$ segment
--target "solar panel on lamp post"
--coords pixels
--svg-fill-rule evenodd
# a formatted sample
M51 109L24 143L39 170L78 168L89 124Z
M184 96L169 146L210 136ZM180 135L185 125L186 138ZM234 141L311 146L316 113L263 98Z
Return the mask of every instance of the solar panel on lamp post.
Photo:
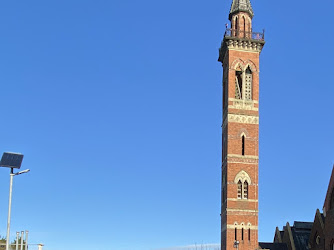
M8 212L7 227L6 246L6 250L11 250L9 249L10 237L10 230L11 210L12 194L13 178L14 176L22 174L27 173L30 171L29 169L14 173L14 168L19 169L20 169L22 163L23 157L23 155L18 153L14 153L4 152L0 162L0 167L7 167L11 169L10 173L10 177L9 198Z

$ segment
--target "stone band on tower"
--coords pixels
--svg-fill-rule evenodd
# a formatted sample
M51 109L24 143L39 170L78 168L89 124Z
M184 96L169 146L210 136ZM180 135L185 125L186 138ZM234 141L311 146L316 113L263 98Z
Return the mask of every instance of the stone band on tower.
M229 17L232 27L226 30L219 53L219 59L223 67L223 104L222 147L222 179L221 202L221 250L237 248L241 250L253 250L258 249L258 176L259 120L259 57L264 44L264 33L257 33L252 31L252 19L254 15L250 0L233 0Z

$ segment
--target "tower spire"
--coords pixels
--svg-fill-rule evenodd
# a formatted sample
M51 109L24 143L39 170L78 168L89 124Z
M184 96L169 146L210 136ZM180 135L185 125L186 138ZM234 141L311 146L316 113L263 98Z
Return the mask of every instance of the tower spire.
M249 14L252 19L254 15L254 14L250 0L233 0L231 7L231 8L229 16L230 21L232 17L232 16L240 12L245 12Z

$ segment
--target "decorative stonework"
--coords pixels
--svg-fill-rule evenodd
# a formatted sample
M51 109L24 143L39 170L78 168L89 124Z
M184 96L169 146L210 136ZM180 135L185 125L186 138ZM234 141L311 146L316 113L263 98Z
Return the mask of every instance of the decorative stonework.
M228 118L229 122L243 123L246 124L259 124L259 117L257 116L238 115L232 114L228 114Z
M254 210L238 209L229 209L227 208L226 210L222 211L222 216L227 215L253 215L257 216L258 214L258 210Z
M222 225L222 229L221 227L222 232L226 231L226 229L232 229L234 230L235 228L240 229L244 228L245 229L258 230L258 226L246 225L248 226L235 224L227 225L226 224Z
M239 115L233 114L228 114L227 118L225 117L223 125L224 128L227 124L227 122L241 123L246 124L259 124L259 117L257 116Z
M256 199L249 199L245 200L234 198L228 198L225 200L231 201L246 202L253 202L257 203L259 201Z
M235 164L239 163L241 164L258 165L258 160L254 159L248 159L232 158L225 158L222 163L222 169L226 168L227 167L227 163L228 163L232 164L231 163ZM233 183L228 183L231 184Z
M244 128L243 128L239 130L238 134L241 139L242 136L246 136L244 137L249 138L249 132Z
M242 135L238 134L240 135L228 135L228 139L231 140L240 140L240 139ZM258 141L258 137L253 137L245 136L247 139L247 141Z
M259 101L255 100L248 101L244 100L246 103L260 104L259 103ZM229 98L229 101L234 101L232 102L239 101L243 101L243 100L239 100L234 98Z
M227 157L227 159L225 159L225 161L227 160L228 163L237 163L248 164L255 165L253 164L258 164L258 159L249 158L243 157L229 157L231 156ZM223 162L223 166L224 164L226 162Z
M250 68L253 73L257 73L258 72L257 68L255 64L252 60L249 59L245 61L240 58L236 59L230 64L229 70L235 70L239 67L244 71L248 68L246 67L250 67Z
M232 209L227 208L226 210L226 214L233 215L244 215L257 214L258 212L258 210L254 210L242 209Z
M233 229L237 228L238 229L243 229L241 228L246 229L257 230L258 228L258 226L247 225L243 225L241 224L239 225L227 225L228 230L229 229Z
M262 48L263 48L263 44L258 42L259 41L253 41L248 39L232 38L230 39L226 39L223 41L229 50L230 49L243 50L252 51L261 52Z
M223 58L224 60L227 53L225 52L228 50L234 50L252 52L260 53L265 43L263 40L243 39L244 38L232 37L224 37L224 39L222 42L219 55L219 61L223 62Z
M243 184L246 180L248 184L251 184L251 179L247 172L246 172L243 170L239 172L236 176L234 180L234 184L235 183L237 184L239 180L240 180Z
M232 154L228 154L228 158L232 158L247 159L259 159L259 157L257 156L250 155L246 155L242 156L244 155Z
M254 105L254 101L250 101L244 100L233 99L233 105L229 105L229 108L236 109L250 110L254 111L258 111L258 108L255 108Z

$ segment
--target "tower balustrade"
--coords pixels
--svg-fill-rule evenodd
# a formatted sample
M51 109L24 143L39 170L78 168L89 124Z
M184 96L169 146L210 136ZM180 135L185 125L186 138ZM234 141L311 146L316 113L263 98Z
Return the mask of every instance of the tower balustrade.
M246 31L238 29L233 29L227 28L225 32L224 37L229 38L238 38L249 39L253 40L264 41L264 29L263 32L258 32Z

